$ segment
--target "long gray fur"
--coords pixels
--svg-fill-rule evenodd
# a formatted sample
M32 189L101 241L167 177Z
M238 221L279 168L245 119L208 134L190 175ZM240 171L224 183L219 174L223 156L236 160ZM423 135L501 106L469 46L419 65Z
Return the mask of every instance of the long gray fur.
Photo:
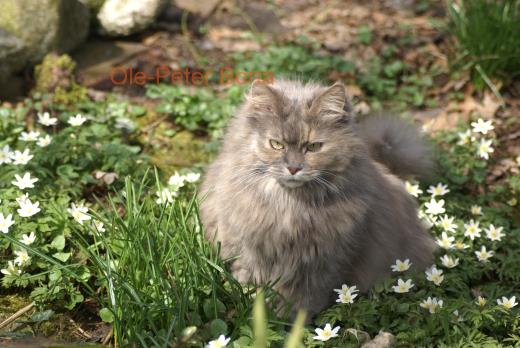
M336 295L333 290L345 283L365 291L390 274L390 266L396 260L409 258L416 269L423 269L431 264L435 244L418 218L416 202L404 189L403 182L380 163L387 163L394 172L402 176L421 173L431 166L427 146L411 127L399 119L371 121L367 125L355 124L343 86L338 83L329 88L313 83L304 84L298 81L278 80L272 86L255 81L244 103L230 122L218 157L207 169L201 191L201 216L208 240L221 243L221 253L224 258L234 258L231 267L234 275L240 282L262 284L277 281L276 289L297 308L305 308L313 315L335 302ZM305 151L308 142L322 142L322 147L316 152ZM286 144L283 150L275 150L270 144L270 138ZM290 175L287 166L301 165L298 175ZM384 151L373 151L381 144L381 140L392 145ZM402 129L410 138L403 139Z

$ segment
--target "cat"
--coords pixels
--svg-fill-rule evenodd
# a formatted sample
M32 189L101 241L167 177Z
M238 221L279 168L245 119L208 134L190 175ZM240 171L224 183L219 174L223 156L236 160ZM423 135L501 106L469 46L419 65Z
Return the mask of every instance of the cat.
M391 173L390 169L401 177L424 175L432 170L431 151L413 126L397 118L375 117L357 123L342 83L327 87L314 83L276 79L271 85L260 81L253 82L244 102L230 122L219 155L207 169L201 187L201 217L207 239L220 245L222 258L231 259L231 271L239 282L261 284L275 282L275 289L297 309L306 309L311 316L334 303L337 295L333 290L344 284L366 291L389 275L391 265L398 259L409 259L418 271L432 264L435 244L418 217L416 201L407 192L401 179Z

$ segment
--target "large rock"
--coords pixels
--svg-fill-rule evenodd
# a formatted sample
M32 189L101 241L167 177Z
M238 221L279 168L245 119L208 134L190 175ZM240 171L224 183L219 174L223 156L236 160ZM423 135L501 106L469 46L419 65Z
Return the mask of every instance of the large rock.
M0 81L5 80L10 75L11 71L23 68L27 59L26 47L23 41L4 29L0 28Z
M59 53L69 52L82 43L88 35L90 19L90 13L88 8L78 0L0 0L0 65L4 74L16 72L28 64L33 64L38 62L48 53L52 51Z
M101 27L101 34L105 34L111 36L126 36L143 30L153 23L155 19L164 7L167 1L162 0L106 0L100 10L97 17Z

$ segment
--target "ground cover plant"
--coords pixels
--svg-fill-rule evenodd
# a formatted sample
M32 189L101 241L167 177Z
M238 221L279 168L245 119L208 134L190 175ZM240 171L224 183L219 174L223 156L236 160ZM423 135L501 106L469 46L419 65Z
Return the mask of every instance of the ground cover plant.
M205 239L198 213L197 187L205 165L214 154L229 118L248 90L246 86L221 86L214 82L200 89L162 84L146 86L144 100L115 94L89 95L82 89L81 98L70 103L65 92L57 94L35 93L19 103L0 105L0 295L17 295L24 299L9 315L28 304L31 308L27 315L0 328L0 337L9 339L46 335L60 330L49 324L64 314L75 335L64 339L102 342L121 347L358 347L383 331L394 335L398 347L520 347L520 228L519 219L520 181L517 176L520 165L515 135L520 129L518 120L507 113L507 107L463 109L472 101L490 96L484 92L473 93L476 82L467 81L468 91L456 86L443 92L438 81L448 79L447 85L458 85L466 69L421 61L402 53L419 46L419 38L406 27L397 39L394 32L382 34L368 21L354 31L357 57L326 51L317 40L299 35L291 40L265 44L264 50L244 50L228 54L238 70L275 72L275 76L288 76L325 81L343 80L360 118L368 110L410 110L419 113L459 100L457 123L434 133L426 119L417 117L436 152L437 172L424 182L410 180L402 183L418 203L418 211L439 246L433 265L424 272L411 273L409 261L401 258L388 266L393 276L367 293L360 293L353 283L330 291L338 296L336 304L305 323L303 313L292 319L270 307L278 296L268 285L262 288L240 285L230 274L227 263ZM204 158L182 166L157 166L158 152L182 132L203 145ZM501 88L492 81L504 71L518 71L510 64L487 66L462 36L476 22L472 10L463 15L453 34L463 48L449 60L471 54L473 67L480 66L493 84L482 86ZM502 19L514 18L510 8L516 3L504 2ZM503 89L503 98L514 100L509 89ZM378 52L362 60L364 50ZM469 4L459 4L459 16ZM80 321L88 315L95 324ZM441 31L451 30L448 21ZM411 52L423 58L421 50ZM75 325L88 331L85 336Z

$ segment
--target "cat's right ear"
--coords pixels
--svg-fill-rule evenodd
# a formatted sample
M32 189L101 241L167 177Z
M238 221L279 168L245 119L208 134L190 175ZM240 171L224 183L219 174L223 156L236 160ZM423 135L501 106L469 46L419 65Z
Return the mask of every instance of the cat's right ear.
M344 123L349 123L352 117L352 108L347 96L344 85L339 82L337 82L324 91L313 100L308 112L312 115L321 117L322 119Z
M260 113L269 113L277 115L281 114L280 113L280 108L282 104L282 96L271 86L265 80L255 79L252 84L249 92L247 96L248 103L253 110Z

